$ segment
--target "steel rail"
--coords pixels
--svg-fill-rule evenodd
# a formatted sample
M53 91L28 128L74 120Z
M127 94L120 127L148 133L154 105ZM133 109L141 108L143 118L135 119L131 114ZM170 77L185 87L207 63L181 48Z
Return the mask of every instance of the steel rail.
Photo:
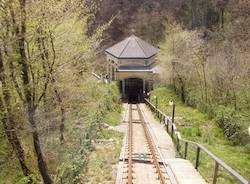
M125 158L126 152L125 150L127 149L124 147L122 149L122 155L120 161L122 161L122 165L125 165L125 161L127 164L128 160L128 159ZM129 110L129 106L130 108L129 104L127 104L125 110L124 114L123 115L122 122L124 123L129 121L126 121L126 117L130 117L128 116ZM123 144L126 145L128 144L128 134L126 134L123 140ZM117 177L120 179L115 182L118 184L122 184L124 179L126 178L121 177Z
M147 126L141 110L138 104L136 104L138 113L142 124L146 139L149 146L150 152L152 156L154 166L156 167L156 171L158 175L160 182L160 184L166 184L165 179L162 173L162 171L159 164L156 153L156 148L153 141Z
M129 104L129 120L128 124L129 122L128 131L128 184L133 184L133 175L132 177L133 172L133 168L132 164L133 164L132 158L133 146L133 137L132 133L133 129L132 120L132 104Z
M162 165L164 167L167 172L165 173L167 174L169 178L169 182L172 184L174 184L178 183L176 176L173 173L173 171L171 167L167 166L167 163L163 161L164 159L162 154L158 147L156 147L156 149L159 155L161 160L162 160L162 164L159 165ZM158 139L151 125L150 124L149 122L148 125L149 129L153 130L151 132L153 133L150 135L153 135L156 141L155 143L157 146L158 140ZM145 113L142 109L142 115L143 113L144 117L146 117L145 114ZM171 177L171 173L170 175L169 170L172 174L172 179ZM160 161L159 163L161 163Z

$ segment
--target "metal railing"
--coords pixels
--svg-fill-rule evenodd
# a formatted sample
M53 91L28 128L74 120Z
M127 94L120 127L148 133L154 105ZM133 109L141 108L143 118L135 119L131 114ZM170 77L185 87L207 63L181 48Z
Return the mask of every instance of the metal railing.
M229 166L223 161L203 146L198 143L191 141L183 139L182 139L181 135L176 126L175 123L172 123L172 119L167 116L152 103L147 99L145 99L146 104L150 107L151 110L155 112L161 123L163 123L168 133L169 133L173 140L176 146L176 148L182 158L187 159L189 148L189 147L193 146L196 148L195 159L195 169L198 170L200 163L200 156L202 152L204 153L214 161L214 167L213 171L212 184L216 184L217 183L219 168L220 167L224 168L227 172L229 174L234 177L237 181L243 184L250 184L250 182ZM184 153L181 153L181 143L185 144L184 145Z

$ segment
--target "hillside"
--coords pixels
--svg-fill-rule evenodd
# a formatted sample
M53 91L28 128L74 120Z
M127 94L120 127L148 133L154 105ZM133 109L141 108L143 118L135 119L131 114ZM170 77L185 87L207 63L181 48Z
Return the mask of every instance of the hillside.
M115 3L107 1L99 3L102 8L97 10L95 16L88 24L90 30L94 29L95 25L101 25L103 21L109 19L117 14L112 24L105 34L108 42L104 42L104 48L110 44L117 41L133 32L137 35L154 44L159 46L158 64L161 66L162 70L159 81L157 81L155 94L159 97L159 101L165 109L167 102L161 102L161 98L168 96L168 90L175 93L179 98L182 111L182 105L185 104L192 109L197 110L193 115L178 112L187 119L187 125L181 121L182 132L186 138L198 141L206 145L236 168L244 175L248 177L247 170L249 170L248 158L250 141L248 130L250 118L250 89L250 44L250 21L249 17L250 7L250 2L243 0L190 0L186 1L145 1L136 3L124 2ZM167 92L158 94L157 90L158 85L168 87ZM228 160L228 155L232 156L231 160ZM216 144L222 144L220 149ZM239 159L237 155L244 155ZM234 153L234 149L239 150ZM208 130L211 134L207 135Z
M249 177L249 167L250 139L248 131L250 119L250 2L246 0L63 0L37 1L14 0L0 2L0 184L63 183L113 183L115 179L115 172L121 149L123 133L117 131L116 126L120 126L122 112L127 112L121 106L121 95L116 81L107 82L99 80L92 76L92 72L106 74L107 68L103 50L133 33L159 49L157 57L150 65L157 64L161 69L159 77L155 79L151 98L155 99L154 94L160 98L159 105L167 115L171 113L167 104L174 99L177 105L177 113L180 119L176 124L181 127L181 132L185 138L202 143L221 157L245 177ZM139 99L139 92L143 100L145 80L130 80L137 91L133 96ZM222 173L220 183L226 184L235 182ZM152 150L147 150L147 141L151 142L149 138L144 144L145 155L152 154ZM205 159L203 164L212 167ZM145 68L145 58L140 58ZM155 180L154 172L150 172L151 176ZM145 121L141 118L140 126ZM158 164L157 157L154 163Z
M115 149L106 155L117 158L120 147L121 135L102 128L104 123L109 123L109 119L105 118L106 114L120 112L119 95L117 87L112 84L108 85L100 84L91 75L91 62L95 57L95 50L99 45L105 25L99 27L99 31L90 37L86 35L87 28L86 23L87 16L83 16L87 11L82 1L38 1L34 2L18 1L1 1L0 18L0 134L0 184L49 183L83 183L87 180L95 180L84 174L88 168L96 168L95 164L88 164L89 158L94 156L91 151L97 147L91 143L98 138L104 142L110 138L104 134L113 135L113 141L108 144ZM111 173L107 173L103 178L110 178ZM100 152L107 148L98 146ZM104 158L100 157L100 162L105 162ZM119 121L119 117L112 121Z
M179 9L182 7L182 0L140 0L135 1L121 0L111 1L113 0L107 0L103 1L99 0L95 0L96 5L92 8L92 12L94 15L90 17L88 22L89 34L93 32L98 26L103 24L113 18L114 19L111 25L106 32L106 38L108 44L116 42L134 32L139 36L153 43L158 43L161 39L162 41L165 28L165 22L169 19L173 19L178 16ZM92 7L93 1L89 1L89 6Z

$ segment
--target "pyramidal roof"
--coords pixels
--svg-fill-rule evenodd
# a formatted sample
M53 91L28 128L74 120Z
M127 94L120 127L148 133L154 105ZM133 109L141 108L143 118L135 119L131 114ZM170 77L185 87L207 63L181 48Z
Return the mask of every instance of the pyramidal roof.
M144 59L149 58L155 55L156 54L158 49L134 35L133 35L105 50L105 52L110 54L117 58L122 59L134 58L137 59Z

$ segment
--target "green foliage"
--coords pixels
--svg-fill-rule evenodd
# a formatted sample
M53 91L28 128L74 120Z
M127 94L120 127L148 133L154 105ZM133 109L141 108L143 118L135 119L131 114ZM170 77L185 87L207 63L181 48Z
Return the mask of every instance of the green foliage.
M83 172L87 162L87 156L88 152L85 151L85 152L82 150L88 150L85 148L80 150L80 153L76 153L74 152L70 154L68 154L68 162L62 164L59 168L58 174L58 178L56 181L56 183L64 184L68 183L72 183L77 184L75 183L80 183L81 179L81 175Z
M187 128L182 128L181 131L182 135L184 135L184 137L201 137L202 135L200 129L201 128L192 127L194 128L189 127Z
M115 137L119 137L121 134L122 133L112 130L105 129L103 130L100 132L99 131L98 137L99 139L103 139L107 140L111 139Z
M119 124L120 122L119 117L120 119L120 112L118 111L114 111L109 113L105 116L105 117L104 121L108 123L109 125L114 126Z
M244 131L243 124L243 123L239 117L237 117L237 115L234 109L230 108L227 108L223 106L220 106L216 109L218 109L216 112L216 117L215 119L219 126L224 132L225 136L235 144L245 144L249 142L250 140L249 136L247 133L247 131Z
M30 184L32 178L32 181L35 181L35 177L32 175L28 176L30 177L23 177L15 184Z
M15 122L14 126L17 130L17 134L24 149L25 162L28 168L34 176L34 184L42 181L41 175L37 166L38 157L42 155L48 168L48 174L56 178L61 179L68 183L78 183L78 176L83 172L87 158L87 154L91 149L91 142L97 135L104 116L108 109L114 108L115 98L112 94L110 85L105 86L93 81L90 72L95 55L95 51L103 39L103 33L109 24L105 22L95 30L91 36L87 36L87 20L90 16L84 1L72 0L64 0L38 1L31 3L25 1L21 2L15 1L2 2L0 11L1 33L0 44L3 63L0 75L6 76L7 87L3 89L2 77L0 83L0 99L7 108L10 116ZM10 149L11 147L3 135L4 131L1 126L0 141L0 183L26 183L28 179L23 177L19 163L16 159L15 151ZM26 107L29 101L35 113L32 127L26 124L31 118L25 116L33 114L27 111ZM33 141L30 135L36 131L36 126L39 140ZM65 143L60 146L59 134L64 134ZM2 97L6 90L10 91L9 100ZM42 152L37 154L33 149L41 146ZM84 92L96 93L97 99ZM109 94L113 99L102 100ZM25 64L29 67L20 67ZM82 145L79 144L81 137ZM25 11L29 13L19 13ZM22 41L24 45L20 46ZM1 122L2 110L0 116ZM70 159L72 154L74 158Z
M246 131L250 121L249 104L249 75L247 71L250 65L246 63L244 57L249 58L249 52L245 49L245 45L239 45L238 42L249 42L249 33L243 33L241 41L234 38L241 32L250 25L248 24L242 24L241 21L246 19L245 14L234 18L230 17L233 23L225 22L226 31L219 29L215 31L202 29L188 30L181 25L176 23L170 24L166 27L165 39L161 44L161 49L158 57L159 63L163 69L160 77L162 83L172 87L174 93L178 95L181 101L189 106L196 108L201 112L205 113L208 118L212 119L216 119L219 126L223 131L226 137L235 144L246 144L250 141ZM236 20L242 27L236 26ZM231 12L229 14L235 14Z
M180 99L174 92L172 89L164 87L160 87L151 92L151 100L154 104L155 102L154 96L157 96L158 98L158 106L170 115L172 114L172 108L169 104L169 101L173 100L174 102L175 100L177 110L176 113L176 117L183 116L185 117L185 123L184 120L180 120L180 123L190 124L191 123L201 124L207 121L208 119L207 115L194 108L192 108L186 105L183 105L183 104Z
M181 102L180 97L174 93L173 89L168 88L164 87L158 87L151 92L151 102L155 103L154 96L157 96L159 108L168 115L171 116L172 114L172 107L168 105L169 100L174 100L176 104L176 117L175 121L180 132L183 138L195 141L202 144L206 147L216 155L223 160L230 166L240 173L243 177L249 178L250 168L249 161L250 163L249 143L245 145L233 144L234 142L225 138L225 133L231 133L232 136L240 135L233 132L238 129L235 123L240 121L234 121L234 123L231 127L227 127L228 131L218 127L217 119L210 120L208 116L204 113ZM201 160L200 171L202 175L209 181L211 181L212 172L211 170L214 166L214 162L202 153L201 156ZM215 109L221 122L228 122L232 117L238 120L239 116L236 111L232 108L219 107L218 109L219 110ZM236 183L235 179L228 175L225 171L221 170L220 172L220 176L218 180L218 184L226 184L224 183L232 184ZM237 140L239 138L241 143L243 142L247 142L246 140L242 140L242 138L249 138L246 129L240 129L240 132L246 136L234 137L233 136L233 140ZM189 158L194 164L195 162L196 147L191 147L188 156L188 160ZM184 145L182 145L182 149L184 149Z
M111 112L116 111L120 111L121 106L120 103L120 99L117 86L115 83L109 84L104 84L91 81L88 86L85 90L85 102L82 107L84 114L78 112L77 115L79 117L83 116L84 120L85 120L84 125L85 128L79 132L73 132L76 134L74 138L78 143L78 147L76 144L74 147L68 148L66 153L62 153L64 156L63 163L59 166L58 170L57 179L56 178L57 183L81 183L85 177L85 172L88 165L88 161L89 155L94 149L92 142L96 139L109 139L115 137L119 137L119 134L117 132L110 130L103 130L102 125L105 121L105 117L108 117Z
M246 144L248 145L245 145L246 151L246 153L250 154L250 144Z
M83 183L105 183L105 182L109 183L113 183L115 182L115 178L113 174L113 167L117 162L118 158L119 160L120 151L122 144L122 137L123 137L121 133L111 130L104 130L102 131L102 135L106 135L100 137L103 142L97 143L97 144L94 151L90 153L87 167L85 175L83 178Z

